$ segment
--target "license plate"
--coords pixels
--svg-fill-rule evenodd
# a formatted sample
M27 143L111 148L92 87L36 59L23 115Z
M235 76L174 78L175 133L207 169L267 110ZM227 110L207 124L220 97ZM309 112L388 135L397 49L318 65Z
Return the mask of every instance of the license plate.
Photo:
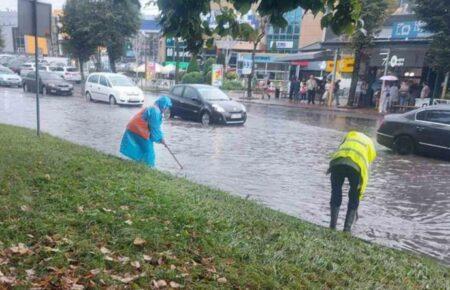
M242 114L231 114L231 119L238 119L242 118Z
M61 91L69 91L69 89L67 88L61 88Z

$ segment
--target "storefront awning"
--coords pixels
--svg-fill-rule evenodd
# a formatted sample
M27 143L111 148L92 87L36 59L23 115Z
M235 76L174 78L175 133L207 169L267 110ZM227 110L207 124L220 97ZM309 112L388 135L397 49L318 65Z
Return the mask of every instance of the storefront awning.
M332 53L329 51L318 51L316 52L309 52L293 54L283 55L276 58L277 63L278 62L288 62L292 64L296 63L297 62L298 62L300 66L302 62L304 63L308 61L319 61L328 60L332 58Z

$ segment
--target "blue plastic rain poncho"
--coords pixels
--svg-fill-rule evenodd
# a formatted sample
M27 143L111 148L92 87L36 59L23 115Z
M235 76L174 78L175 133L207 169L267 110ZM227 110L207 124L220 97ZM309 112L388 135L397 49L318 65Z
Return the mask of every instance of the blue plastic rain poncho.
M124 155L136 161L145 163L151 167L155 167L155 161L154 142L160 143L164 138L161 127L163 120L163 111L173 105L169 97L165 96L161 96L156 101L154 105L139 112L130 122L123 136L121 144L120 152ZM136 130L130 130L130 124L138 117L144 126L149 133L149 135L136 133ZM143 119L146 123L142 122Z

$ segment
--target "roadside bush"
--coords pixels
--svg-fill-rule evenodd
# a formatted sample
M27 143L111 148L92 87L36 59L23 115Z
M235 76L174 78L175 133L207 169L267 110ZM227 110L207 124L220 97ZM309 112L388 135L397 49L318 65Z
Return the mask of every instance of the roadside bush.
M244 87L241 82L242 81L236 80L224 80L224 82L221 88L221 89L226 90L240 90L244 89Z
M211 84L212 78L212 71L210 71L206 73L204 77L204 83L207 84Z
M236 80L238 77L237 73L232 71L228 72L226 74L226 79L229 80Z
M198 72L190 72L192 73L187 73L182 77L182 81L181 82L185 84L200 84L204 82L204 79L202 73Z
M195 72L199 72L200 71L199 66L197 60L195 56L193 56L189 64L187 71L187 73Z

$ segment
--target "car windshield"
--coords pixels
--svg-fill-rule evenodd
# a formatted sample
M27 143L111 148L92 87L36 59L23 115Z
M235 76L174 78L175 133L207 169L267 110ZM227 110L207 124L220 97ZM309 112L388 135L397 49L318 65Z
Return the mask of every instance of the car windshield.
M198 90L203 99L210 101L222 101L229 100L229 97L223 92L220 89L212 87L199 87Z
M124 76L110 76L108 77L113 86L123 86L127 87L131 86L135 86L135 84L128 78Z
M61 80L62 78L61 76L55 73L41 73L40 75L43 80Z
M14 72L10 70L5 68L1 68L0 70L0 74L14 74Z

